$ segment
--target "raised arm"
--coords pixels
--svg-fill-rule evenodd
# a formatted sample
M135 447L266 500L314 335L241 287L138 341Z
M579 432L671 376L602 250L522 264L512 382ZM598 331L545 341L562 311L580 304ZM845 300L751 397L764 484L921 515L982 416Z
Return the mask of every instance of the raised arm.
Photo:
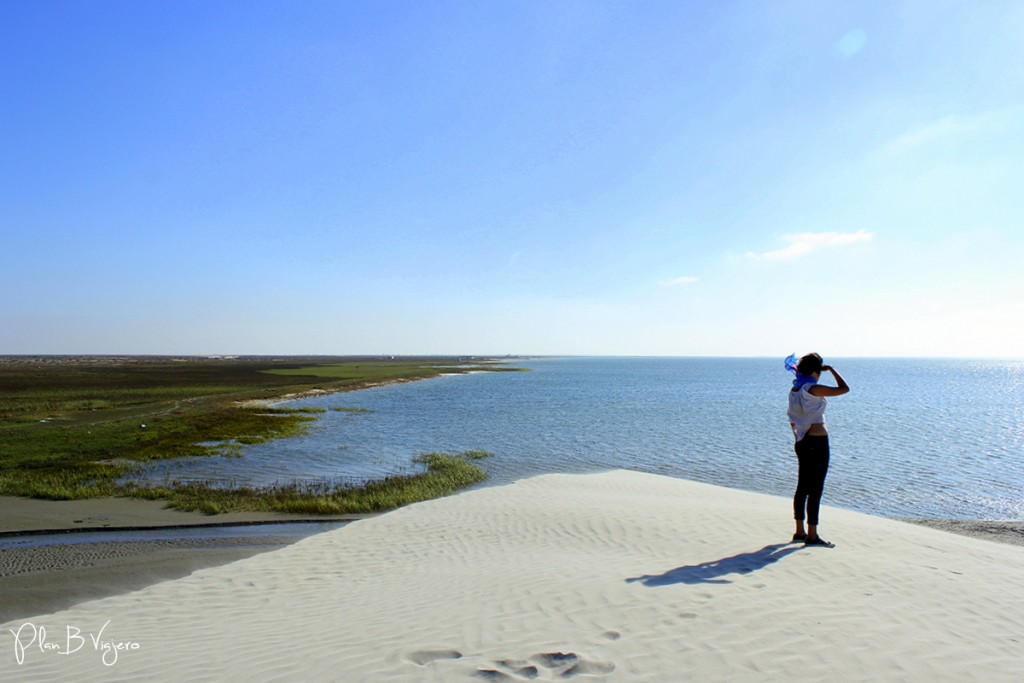
M812 395L820 397L830 397L843 395L850 391L849 387L841 375L831 366L826 365L822 367L822 372L828 371L832 374L838 386L834 387L815 384L808 390Z

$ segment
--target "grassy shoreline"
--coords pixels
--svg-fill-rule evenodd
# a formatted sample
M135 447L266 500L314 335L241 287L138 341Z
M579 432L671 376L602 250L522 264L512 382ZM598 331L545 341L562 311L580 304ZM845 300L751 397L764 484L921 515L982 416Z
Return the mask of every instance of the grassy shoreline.
M486 475L473 462L481 452L421 454L419 461L427 470L413 475L388 477L359 487L339 485L221 489L209 485L176 483L160 486L118 482L123 476L145 460L237 452L242 445L302 434L321 411L269 405L305 395L340 392L455 373L517 370L485 358L371 358L363 357L263 358L214 358L4 357L0 359L0 494L57 500L118 496L165 500L170 507L209 513L243 510L329 514L378 511L447 494L481 480Z

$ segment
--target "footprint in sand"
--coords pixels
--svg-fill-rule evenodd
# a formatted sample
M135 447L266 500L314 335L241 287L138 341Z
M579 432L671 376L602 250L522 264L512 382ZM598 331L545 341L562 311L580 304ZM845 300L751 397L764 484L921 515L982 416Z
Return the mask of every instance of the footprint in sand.
M587 660L572 652L568 653L555 652L557 653L543 653L532 656L530 660L535 662L563 678L568 678L580 675L597 675L608 674L615 670L615 665L610 662Z
M548 669L554 669L574 665L580 658L574 653L551 652L533 655L530 659L535 662Z
M537 667L524 660L516 660L507 659L494 662L503 670L519 678L531 680L536 679L539 675L539 671Z
M492 660L490 666L481 666L473 673L473 677L489 681L553 680L571 678L578 676L599 676L609 674L616 669L615 664L607 661L589 660L573 652L545 652L532 655L527 660L511 658ZM436 660L437 655L448 651L421 651L413 654L419 658L418 664ZM601 635L612 640L622 637L618 631L609 630Z

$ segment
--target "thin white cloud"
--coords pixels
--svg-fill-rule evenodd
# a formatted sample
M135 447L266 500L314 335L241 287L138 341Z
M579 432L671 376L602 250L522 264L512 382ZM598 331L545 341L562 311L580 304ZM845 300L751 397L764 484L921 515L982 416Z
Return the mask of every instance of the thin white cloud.
M782 260L800 258L821 249L842 247L872 240L876 234L865 230L860 230L851 233L829 232L811 232L786 234L782 236L783 240L788 243L785 247L759 254L752 252L745 254L750 258L761 260Z
M698 278L694 276L683 276L679 277L661 281L659 284L663 286L675 286L692 284L698 281Z
M976 131L980 128L981 124L979 120L969 120L954 116L948 116L921 126L902 135L889 142L884 149L891 154L901 154L943 139Z

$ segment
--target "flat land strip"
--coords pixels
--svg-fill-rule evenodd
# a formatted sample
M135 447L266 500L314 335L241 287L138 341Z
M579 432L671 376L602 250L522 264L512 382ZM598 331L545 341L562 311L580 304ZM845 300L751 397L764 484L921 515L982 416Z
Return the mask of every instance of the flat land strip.
M203 484L145 485L120 483L123 475L142 462L153 459L237 453L241 446L302 433L322 410L273 406L273 402L304 395L352 390L387 383L417 380L448 373L515 369L483 358L445 357L251 357L0 356L0 495L66 500L118 496L165 500L173 508L213 513L238 510L286 512L300 514L341 514L376 511L446 493L479 479L483 473L470 461L482 455L425 454L421 461L428 471L421 475L391 478L356 491L328 484L315 490L292 488L226 490Z

